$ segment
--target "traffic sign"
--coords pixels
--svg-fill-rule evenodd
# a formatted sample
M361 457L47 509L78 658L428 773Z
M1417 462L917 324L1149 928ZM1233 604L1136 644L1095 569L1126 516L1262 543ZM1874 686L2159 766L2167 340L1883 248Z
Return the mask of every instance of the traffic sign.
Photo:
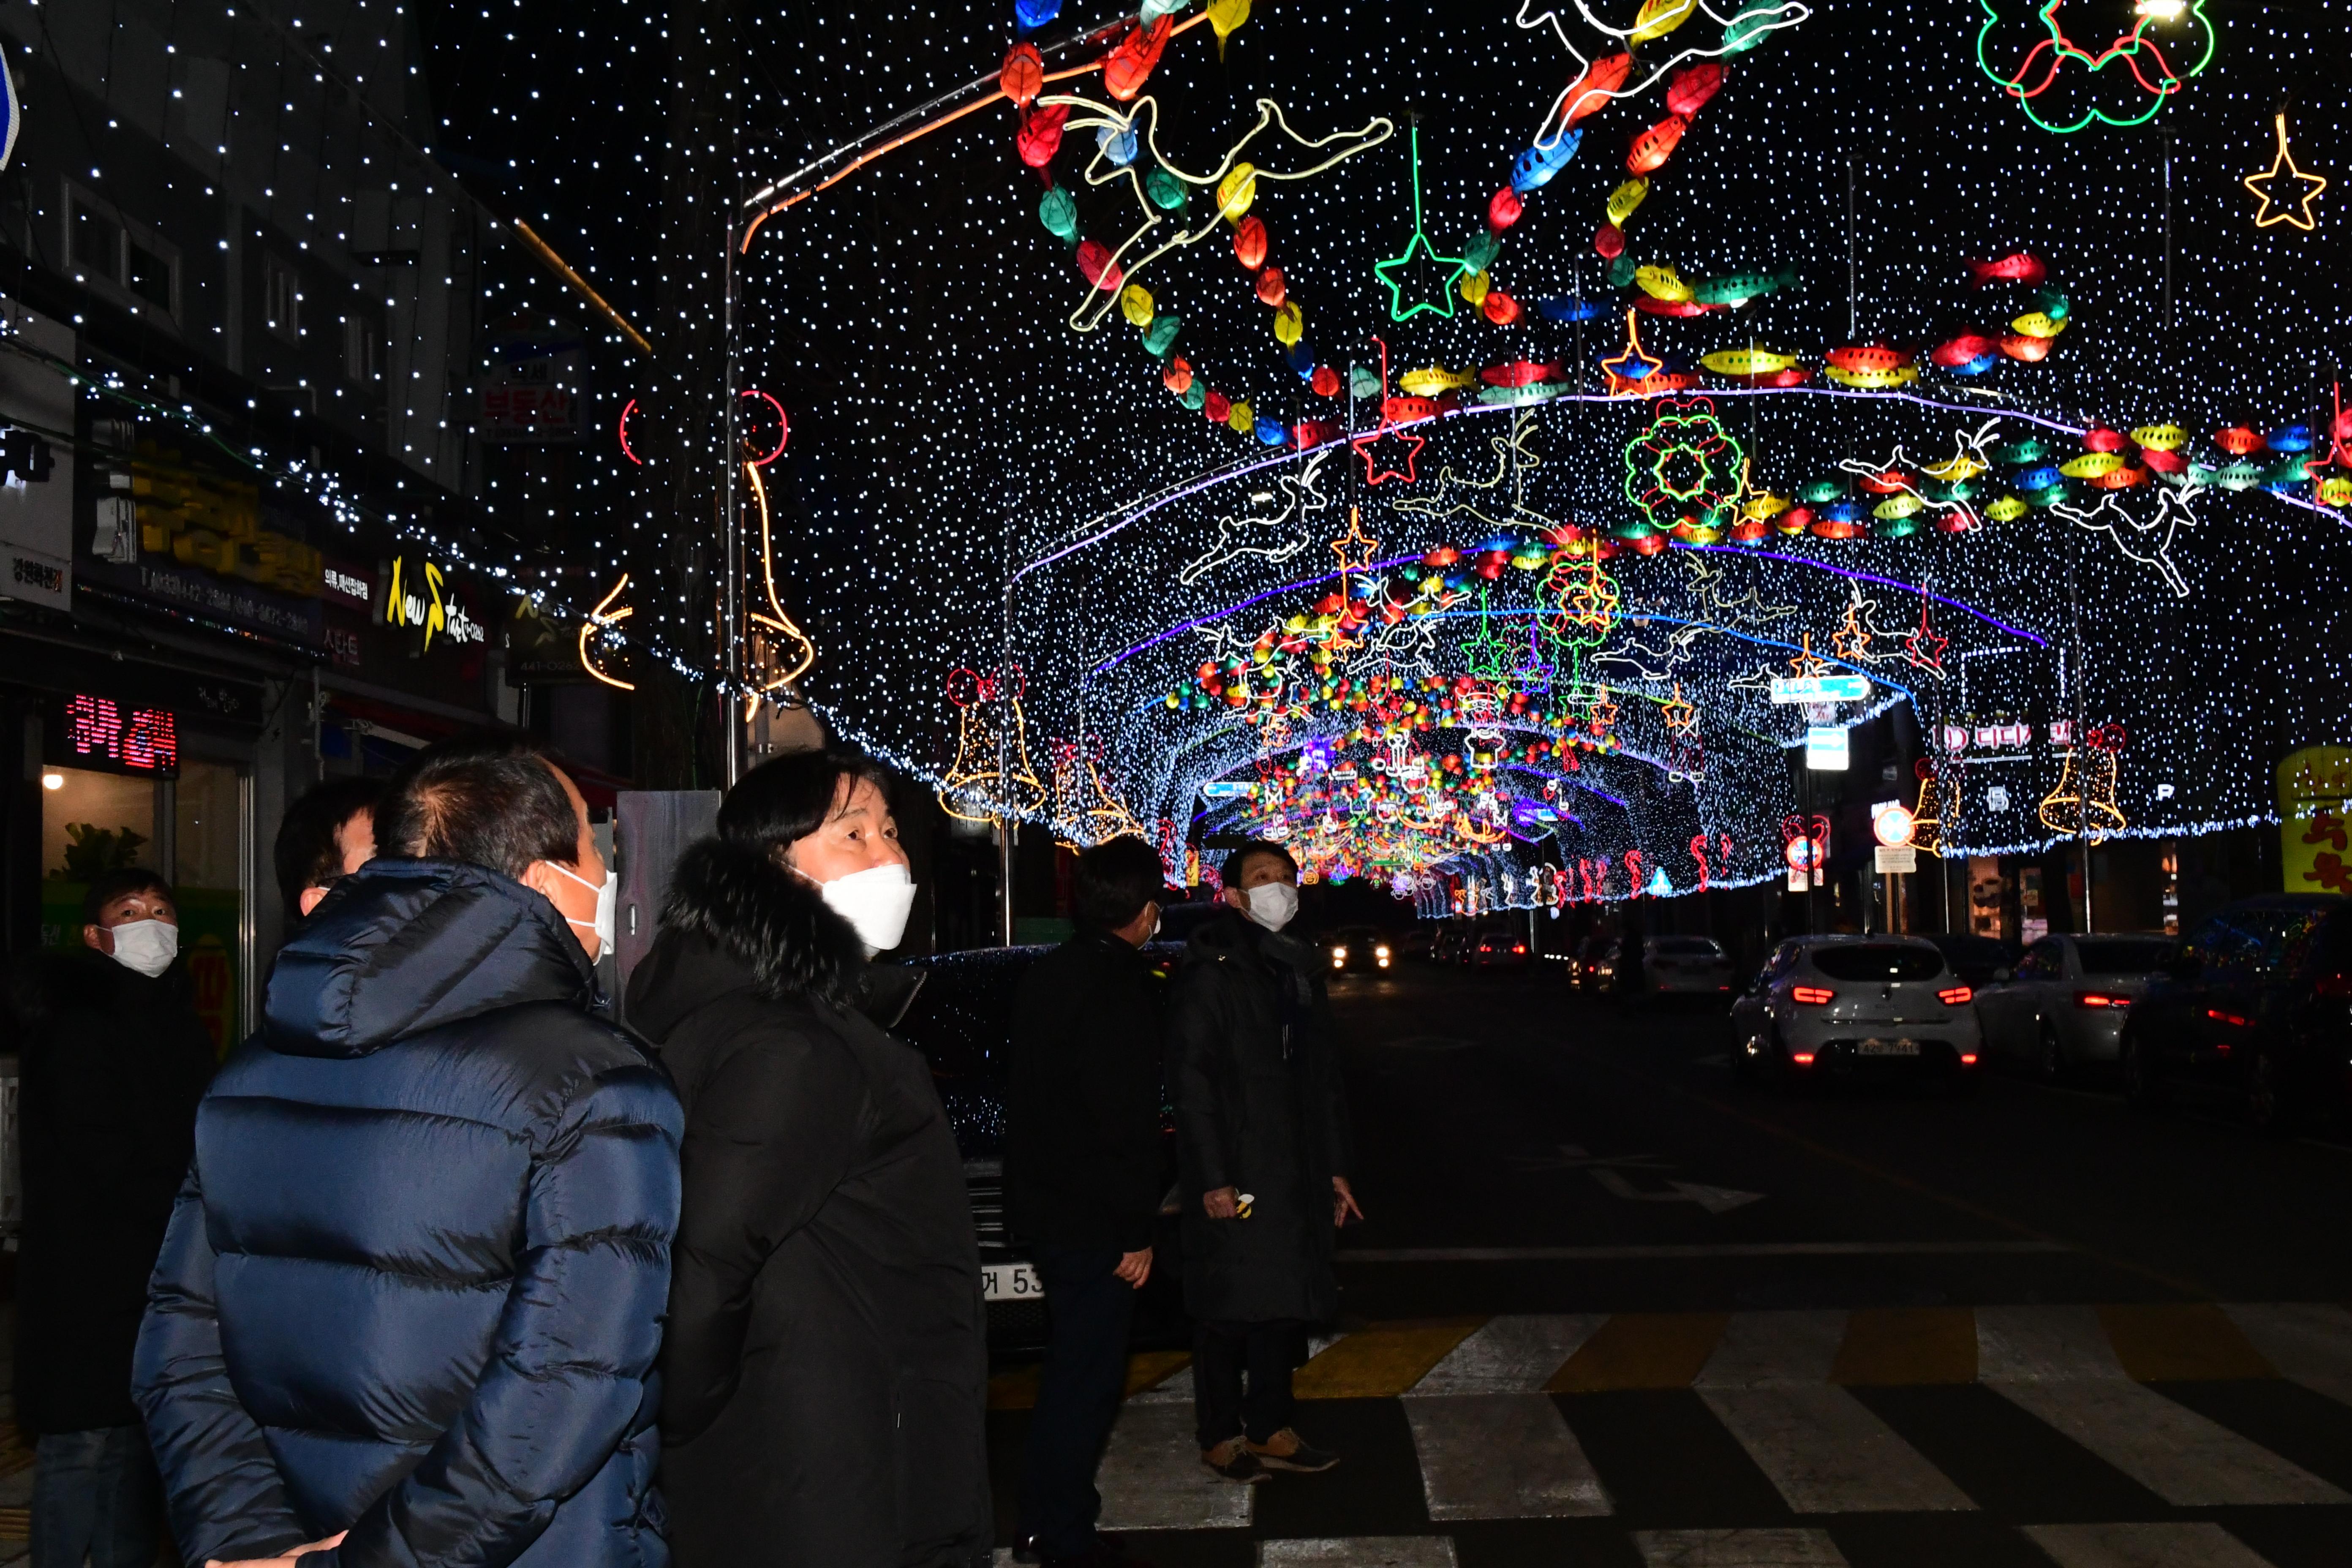
M1865 700L1872 695L1872 683L1867 676L1856 672L1807 677L1776 678L1770 681L1770 701L1776 704L1826 703Z

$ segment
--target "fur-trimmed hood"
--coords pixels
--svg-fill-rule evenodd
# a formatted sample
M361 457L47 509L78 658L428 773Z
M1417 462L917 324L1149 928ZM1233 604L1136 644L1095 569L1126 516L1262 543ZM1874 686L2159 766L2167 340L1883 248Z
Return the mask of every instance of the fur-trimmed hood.
M810 1000L838 1010L859 1009L887 1027L903 1010L921 978L919 973L869 964L864 944L847 921L827 905L813 884L761 853L707 837L690 846L678 861L662 914L663 934L631 979L626 1004L629 1025L656 1040L664 1038L688 1014L727 992L748 988L772 1001Z

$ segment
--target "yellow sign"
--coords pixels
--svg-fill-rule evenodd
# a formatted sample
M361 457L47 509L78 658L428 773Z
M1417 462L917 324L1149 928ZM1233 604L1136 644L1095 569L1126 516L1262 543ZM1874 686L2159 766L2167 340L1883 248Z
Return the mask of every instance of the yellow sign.
M2286 756L2278 770L2283 879L2284 891L2352 893L2352 747L2326 745L2304 748Z
M420 651L429 651L437 636L456 644L484 642L484 626L467 615L453 592L445 595L446 576L438 566L428 561L415 563L405 556L394 558L385 589L383 618L387 626L421 629Z

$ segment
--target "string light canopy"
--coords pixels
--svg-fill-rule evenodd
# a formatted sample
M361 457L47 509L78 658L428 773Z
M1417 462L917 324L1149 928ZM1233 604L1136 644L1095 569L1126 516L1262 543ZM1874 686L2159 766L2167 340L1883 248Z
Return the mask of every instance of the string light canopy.
M2275 755L2352 725L2331 671L2351 566L2352 433L2334 400L2347 310L2305 229L2247 223L2245 171L2272 152L2277 103L2294 98L2298 156L2325 168L2347 130L2320 21L2284 16L2216 49L2200 5L2125 16L2114 44L2072 37L2021 115L2023 59L1992 71L1983 16L1927 0L1808 12L1756 48L1724 54L1750 6L1699 6L1653 37L1634 4L1589 5L1654 96L1707 57L1729 64L1664 150L1638 99L1601 118L1498 227L1496 174L1562 136L1561 93L1604 55L1565 57L1512 5L1295 7L1266 0L1216 49L1168 41L1149 68L1150 115L1089 87L969 112L770 218L740 264L739 376L791 409L792 445L763 474L776 552L793 562L796 622L823 654L804 689L849 737L915 766L966 813L1048 819L1068 839L1131 821L1169 849L1226 830L1286 835L1317 870L1428 892L1453 873L1507 903L1720 886L1785 875L1793 760L1811 734L1901 710L1930 742L1933 842L1950 854L2021 850L2083 833L2172 837L2267 819ZM1048 224L1019 139L1043 106L1096 117L1079 166L1213 171L1266 100L1314 136L1387 120L1412 129L1301 181L1251 191L1286 297L1313 301L1311 354L1283 340L1222 244L1164 251L1140 322ZM1017 25L993 3L911 19L846 4L820 26L760 38L742 158L751 186L998 71L1018 42L1100 34L1097 58L1188 6ZM1415 207L1450 312L1380 273ZM1464 295L1474 243L1508 229L1510 314ZM1070 300L1087 285L1135 325L1141 352L1072 328ZM1654 178L1615 257L1592 243L1628 179ZM1644 177L1590 142L1605 126L1666 159ZM1232 392L1220 419L1168 377L1178 361ZM1790 680L1844 676L1854 695L1776 702ZM1087 225L1115 221L1091 185L1055 175ZM1182 338L1155 350L1149 329L1180 298Z

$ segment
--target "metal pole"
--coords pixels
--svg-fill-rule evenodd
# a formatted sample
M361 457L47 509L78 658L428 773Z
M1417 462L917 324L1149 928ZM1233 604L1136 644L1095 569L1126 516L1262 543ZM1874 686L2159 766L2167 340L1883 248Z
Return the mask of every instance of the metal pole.
M1003 699L1008 705L1000 715L997 729L997 778L999 799L1000 900L999 921L1001 947L1013 946L1015 849L1017 825L1013 812L1010 763L1012 697ZM1011 679L1012 614L1012 589L1009 580L1003 595L1003 647L998 673L999 683Z
M1846 230L1848 235L1849 288L1849 342L1858 336L1858 233L1856 226L1856 173L1854 160L1850 156L1846 162Z
M741 444L738 425L740 398L737 332L740 279L736 264L740 200L730 206L723 278L722 363L724 490L720 651L722 674L719 693L722 719L723 768L730 787L743 774L743 722L738 712L734 689L743 674L740 639L742 617L740 589L742 564L738 487ZM730 132L730 175L735 175L734 136ZM740 178L733 179L740 198Z

